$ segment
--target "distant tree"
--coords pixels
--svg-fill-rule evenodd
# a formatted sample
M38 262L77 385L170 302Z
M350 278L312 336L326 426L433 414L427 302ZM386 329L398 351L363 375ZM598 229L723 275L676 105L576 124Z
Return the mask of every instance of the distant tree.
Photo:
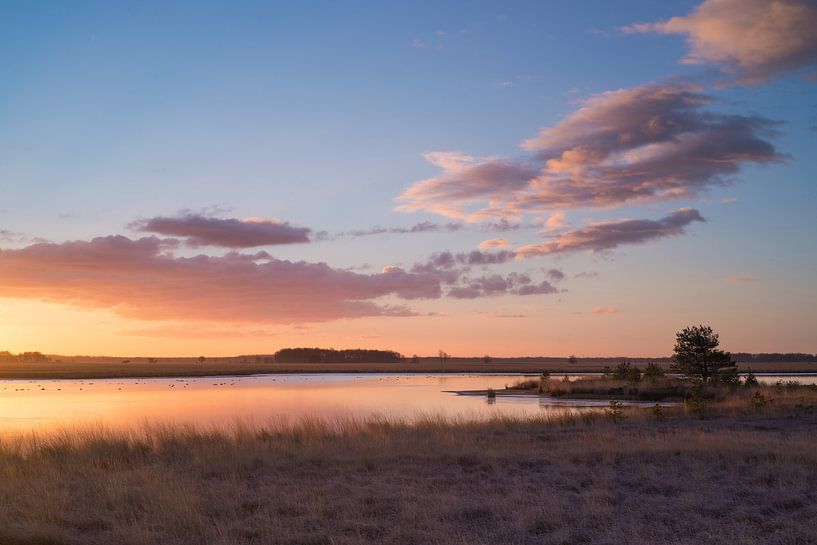
M414 364L415 364L419 363L420 359L418 355L416 354L414 354L411 359L410 362Z
M49 358L40 352L36 351L32 351L28 352L23 352L17 355L16 360L27 363L38 363L49 362L51 358Z
M487 364L493 363L491 362L493 361L491 357L491 356L486 354L483 358L483 362Z
M331 348L285 348L277 351L274 355L267 357L256 356L257 361L267 363L277 362L284 363L345 363L349 362L358 363L398 363L403 361L403 357L399 352L384 350L358 349L350 349L338 350Z
M199 356L198 358L198 362L201 363L202 363L207 359L203 356Z
M719 349L719 335L708 326L701 325L688 327L677 333L673 359L672 370L688 378L698 380L703 383L722 384L734 384L737 377L736 365L729 353Z
M148 358L148 362L151 363L157 363L157 358L150 357L152 358Z
M446 363L450 356L449 354L442 350L438 350L438 357L440 358L440 362L444 364Z
M16 361L16 356L14 356L11 352L7 351L3 350L5 351L0 351L0 362L12 362Z
M568 357L568 363L572 365L576 365L578 362L578 358L574 355L572 355Z

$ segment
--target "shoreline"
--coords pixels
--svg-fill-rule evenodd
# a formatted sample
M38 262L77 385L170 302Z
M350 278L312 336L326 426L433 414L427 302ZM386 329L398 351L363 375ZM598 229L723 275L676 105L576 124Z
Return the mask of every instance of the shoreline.
M237 362L233 359L223 358L203 362L189 361L178 361L157 363L137 362L128 363L116 362L76 362L0 363L0 380L52 380L121 379L237 377L290 374L481 374L538 375L544 372L559 375L576 375L600 373L607 364L588 363L571 366L558 363L527 362L523 363L482 362L458 363L386 363L327 364L323 363L270 363L266 364ZM809 376L817 375L817 363L803 362L766 363L762 367L738 363L739 372L751 371L757 376L768 375Z

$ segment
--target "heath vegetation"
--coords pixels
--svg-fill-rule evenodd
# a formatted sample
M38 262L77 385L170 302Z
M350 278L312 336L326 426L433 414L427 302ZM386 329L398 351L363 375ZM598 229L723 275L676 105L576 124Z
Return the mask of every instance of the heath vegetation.
M227 429L149 427L128 433L91 429L3 437L0 449L0 543L11 545L197 544L405 544L409 543L532 544L772 544L817 542L817 526L810 523L817 514L817 405L804 389L770 388L755 391L742 403L714 409L703 421L683 406L649 410L615 406L611 410L528 420L500 419L479 422L428 417L412 422L377 420L306 421L255 428L240 425ZM762 405L755 402L758 392L766 398Z

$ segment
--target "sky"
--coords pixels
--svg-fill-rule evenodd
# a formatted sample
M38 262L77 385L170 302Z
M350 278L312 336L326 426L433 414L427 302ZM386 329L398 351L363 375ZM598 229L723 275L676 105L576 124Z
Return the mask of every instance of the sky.
M162 356L268 353L286 346L371 347L427 356L442 350L456 356L659 356L671 353L675 332L694 323L712 325L729 351L817 353L817 3L809 0L706 0L702 1L398 2L3 2L0 14L0 349L67 354Z

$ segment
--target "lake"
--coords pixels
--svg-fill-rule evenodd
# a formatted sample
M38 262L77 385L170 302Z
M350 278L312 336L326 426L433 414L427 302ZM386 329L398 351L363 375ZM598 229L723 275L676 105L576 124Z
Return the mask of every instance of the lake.
M426 415L442 415L450 417L481 418L497 415L527 416L602 409L609 402L598 400L572 400L518 396L499 396L495 401L483 396L456 395L455 391L493 388L499 390L520 380L522 375L466 374L333 374L329 373L219 377L79 380L0 380L0 428L9 431L102 424L114 428L138 426L148 422L206 425L229 425L238 421L259 424L276 420L295 420L306 417L333 419L340 417L367 418L377 416L412 419ZM765 382L774 382L779 379L815 384L816 377L765 376L759 378Z

